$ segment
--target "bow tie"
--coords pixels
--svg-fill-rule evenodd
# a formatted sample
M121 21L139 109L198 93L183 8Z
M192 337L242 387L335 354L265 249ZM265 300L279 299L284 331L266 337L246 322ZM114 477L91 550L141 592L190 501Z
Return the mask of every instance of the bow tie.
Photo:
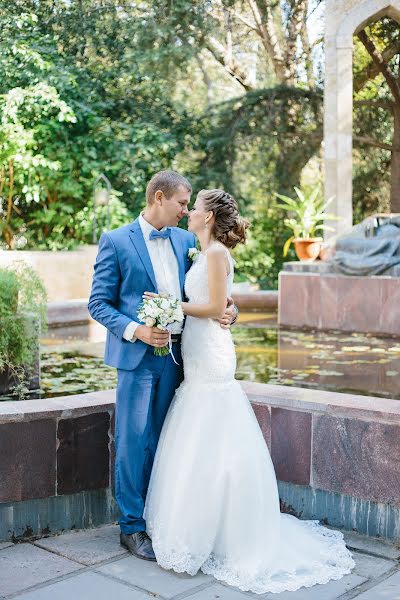
M150 240L160 238L166 239L171 237L171 229L172 228L168 227L163 230L160 231L153 229L150 234L149 237Z

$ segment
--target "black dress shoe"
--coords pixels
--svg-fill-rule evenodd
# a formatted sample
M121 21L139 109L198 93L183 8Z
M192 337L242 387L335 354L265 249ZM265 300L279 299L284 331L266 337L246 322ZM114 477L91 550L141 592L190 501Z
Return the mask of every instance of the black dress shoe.
M153 549L151 540L145 531L140 531L132 534L128 534L120 533L120 544L129 550L130 553L137 557L141 559L152 561L156 561L156 558Z

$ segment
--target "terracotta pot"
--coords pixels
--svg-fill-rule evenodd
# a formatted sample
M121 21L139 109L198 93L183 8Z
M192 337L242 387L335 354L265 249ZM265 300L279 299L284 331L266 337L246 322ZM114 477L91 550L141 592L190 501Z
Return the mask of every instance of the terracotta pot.
M295 238L293 242L295 249L296 254L300 261L312 261L318 258L321 249L321 245L323 241L323 237L318 237L316 238L310 238L306 239L300 238Z

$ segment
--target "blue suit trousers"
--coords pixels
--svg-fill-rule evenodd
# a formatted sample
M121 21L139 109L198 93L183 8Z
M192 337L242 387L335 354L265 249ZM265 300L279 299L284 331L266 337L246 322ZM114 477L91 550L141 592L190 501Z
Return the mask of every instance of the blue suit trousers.
M176 389L183 379L183 372L180 343L173 343L174 356L179 365L175 364L171 356L161 357L155 356L153 347L149 346L142 360L134 370L118 369L115 433L116 460L115 465L115 495L121 512L120 527L123 533L130 534L147 529L143 513L152 466L163 423Z

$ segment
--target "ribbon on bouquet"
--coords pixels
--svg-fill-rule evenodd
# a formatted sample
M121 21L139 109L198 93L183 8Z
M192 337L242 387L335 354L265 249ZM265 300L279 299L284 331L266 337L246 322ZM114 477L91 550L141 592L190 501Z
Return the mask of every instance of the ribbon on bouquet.
M179 364L175 359L172 349L172 334L170 330L169 333L169 338L168 342L169 352L171 355L175 364L178 366L179 366Z

